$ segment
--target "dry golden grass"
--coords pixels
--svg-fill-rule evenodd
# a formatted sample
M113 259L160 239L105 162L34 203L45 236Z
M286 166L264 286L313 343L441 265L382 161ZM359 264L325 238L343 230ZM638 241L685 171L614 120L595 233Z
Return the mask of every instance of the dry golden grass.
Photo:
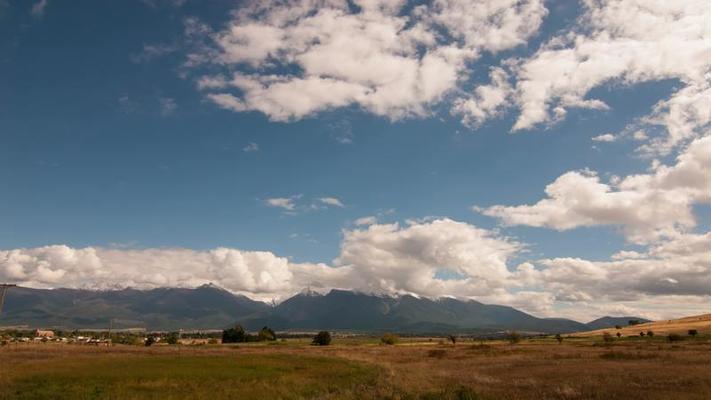
M700 335L711 335L711 314L700 315L671 320L664 320L641 324L630 326L625 326L618 330L614 328L602 329L592 331L575 333L571 336L599 336L606 332L614 335L618 332L625 336L635 336L642 332L653 331L655 335L667 335L671 333L683 335L686 335L689 330L696 329Z

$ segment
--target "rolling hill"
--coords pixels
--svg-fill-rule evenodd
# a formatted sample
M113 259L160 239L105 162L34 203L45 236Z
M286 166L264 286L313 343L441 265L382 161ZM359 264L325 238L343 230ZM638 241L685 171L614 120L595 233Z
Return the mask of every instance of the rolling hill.
M612 327L579 332L572 334L572 336L593 336L602 335L605 331L615 335L618 332L625 336L635 336L642 332L652 331L657 335L667 335L671 333L686 335L690 329L696 329L701 334L711 334L711 314L702 314L704 315L691 316L677 319L654 321L630 326L620 325L623 327L618 330Z

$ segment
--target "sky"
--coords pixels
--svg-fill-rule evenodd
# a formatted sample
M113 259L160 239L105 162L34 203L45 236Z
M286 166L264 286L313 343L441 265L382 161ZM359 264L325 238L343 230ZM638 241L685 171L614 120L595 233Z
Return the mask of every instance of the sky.
M190 287L211 283L256 299L280 301L306 288L325 292L333 287L386 295L448 296L510 305L539 316L562 316L584 321L609 314L664 318L707 312L711 297L711 12L709 0L430 0L315 0L261 1L133 0L106 2L78 0L0 1L0 280L33 287L119 288Z

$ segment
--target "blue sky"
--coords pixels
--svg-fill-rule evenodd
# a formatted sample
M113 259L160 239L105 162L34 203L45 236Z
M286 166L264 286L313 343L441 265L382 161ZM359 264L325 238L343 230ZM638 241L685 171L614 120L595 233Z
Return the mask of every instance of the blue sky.
M340 79L337 83L360 83L352 70L318 73L331 67L321 52L294 56L313 56L324 65L291 63L285 56L293 42L283 41L281 52L258 58L265 36L248 36L232 48L218 41L232 27L270 25L253 3L222 1L134 1L106 2L49 0L36 2L0 1L0 175L0 249L38 249L57 244L70 249L127 249L135 252L182 247L199 253L222 247L246 252L260 250L288 258L290 263L322 263L338 267L353 232L370 228L356 225L356 219L373 215L380 225L398 223L399 232L437 220L453 220L522 246L506 255L506 269L515 272L518 264L531 262L539 272L552 267L536 261L571 258L602 263L623 249L649 254L680 237L661 230L682 224L679 235L703 235L709 221L702 196L688 200L696 209L693 224L682 218L663 222L650 234L609 206L604 210L615 215L591 214L567 227L536 213L536 223L524 222L514 210L482 212L471 207L532 205L547 197L545 187L570 171L594 171L600 182L636 174L650 174L653 161L672 167L692 141L705 138L703 115L689 134L666 150L643 150L645 141L630 139L637 130L664 139L671 126L645 121L664 112L654 108L687 88L701 87L697 99L706 100L708 79L692 80L693 73L708 74L708 63L694 64L697 70L666 70L660 65L614 69L606 75L575 78L557 94L545 98L549 115L512 132L530 105L523 82L538 82L526 66L539 60L547 48L560 53L551 41L568 38L562 49L583 49L569 35L575 34L595 45L599 33L620 21L589 21L606 7L635 7L635 2L607 2L599 7L565 1L514 1L524 24L513 28L518 40L502 45L482 44L449 28L444 17L431 23L445 31L437 43L405 55L421 62L425 53L436 54L453 41L463 53L462 61L446 60L455 67L457 80L439 94L412 104L395 98L372 100L374 93L329 99L336 89L326 90L308 101L323 101L304 113L273 97L269 106L250 100L250 89L225 83L203 88L201 80L240 76L271 88L268 76L278 75L292 83L303 78ZM502 68L514 90L502 91L505 101L479 121L466 120L471 111L454 111L458 100L487 100L474 94L477 88L491 84L490 68ZM548 294L551 308L536 311L545 314L579 306L585 316L603 311L590 301L580 305L540 283L481 296L516 305L518 291ZM679 295L707 296L694 290L663 292L637 288L623 310L651 313L647 296ZM411 24L429 19L415 16L410 3L389 14L379 8L378 23L406 16ZM74 281L51 281L34 277L19 281L40 286L82 285ZM357 1L339 13L372 22ZM240 104L232 107L209 97L214 93L227 93ZM272 291L236 286L233 291L276 297ZM441 277L451 261L433 261L429 267ZM380 290L418 293L415 288L397 283ZM288 208L270 206L269 199L292 199ZM449 272L457 278L472 265L457 266ZM605 107L574 102L591 98L606 103ZM301 91L294 88L289 101L300 102ZM385 90L370 78L365 78L379 94ZM324 203L321 198L339 199L343 206ZM288 6L266 5L266 14ZM429 15L435 15L436 6L424 1ZM592 140L609 132L614 141ZM589 73L580 68L559 76ZM555 118L555 104L567 111ZM677 305L664 298L664 310ZM700 46L709 44L707 29ZM695 11L693 0L683 11ZM460 295L443 292L422 295Z

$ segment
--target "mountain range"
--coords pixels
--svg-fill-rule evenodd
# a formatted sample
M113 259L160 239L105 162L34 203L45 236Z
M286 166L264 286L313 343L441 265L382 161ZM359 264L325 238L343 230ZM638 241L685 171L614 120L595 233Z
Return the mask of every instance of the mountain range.
M485 304L472 300L460 300L451 298L429 299L406 295L396 297L367 294L342 290L333 290L324 295L311 292L302 292L274 306L247 298L210 285L205 285L194 289L178 288L160 288L148 290L127 289L107 291L72 289L37 289L18 287L8 291L4 310L0 316L0 326L21 326L70 329L143 328L151 330L204 329L220 329L239 323L252 331L266 325L276 330L309 331L322 329L361 332L393 331L403 333L488 333L513 329L527 332L564 333L611 327L618 324L626 325L628 320L648 321L638 317L602 318L587 324L560 318L539 318L507 306Z

